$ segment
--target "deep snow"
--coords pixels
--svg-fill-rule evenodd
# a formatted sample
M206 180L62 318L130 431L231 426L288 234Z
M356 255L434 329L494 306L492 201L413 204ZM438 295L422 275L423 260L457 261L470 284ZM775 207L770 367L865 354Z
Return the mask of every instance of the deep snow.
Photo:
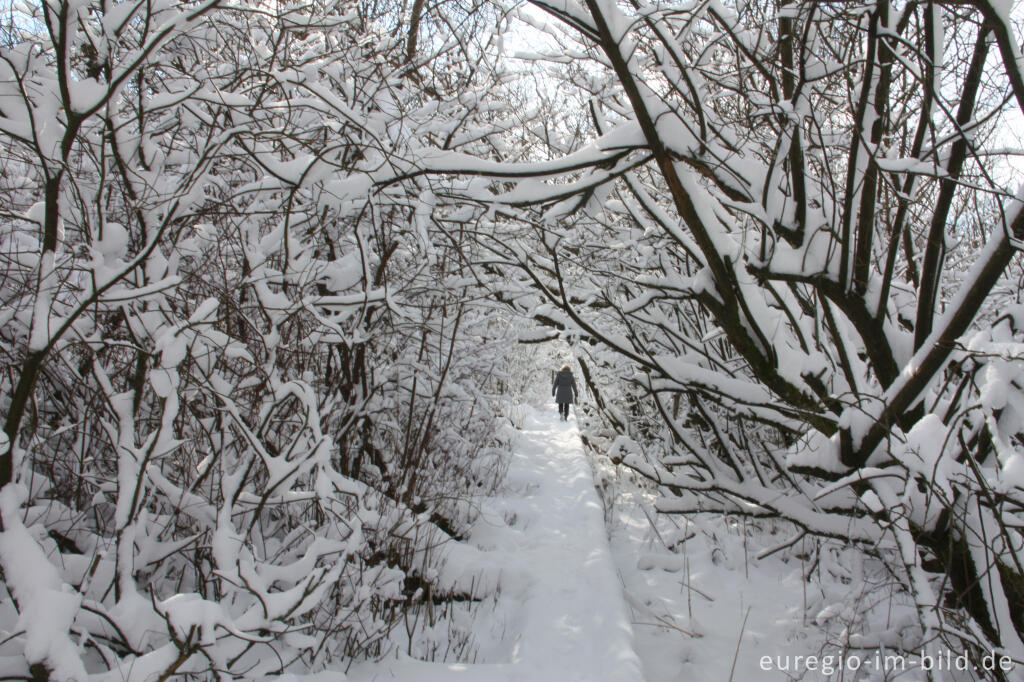
M504 487L497 495L485 499L467 545L453 545L441 573L442 582L468 588L473 580L481 593L497 595L455 615L460 627L471 636L472 663L426 662L398 653L396 658L354 666L344 679L360 682L392 680L403 682L628 682L841 680L923 682L928 677L911 658L901 670L872 669L878 644L855 644L866 635L889 646L906 645L919 632L911 605L900 591L888 592L867 578L873 573L856 551L835 543L802 542L758 560L757 555L777 546L794 532L788 524L768 520L746 524L741 518L721 515L673 516L654 513L655 492L603 457L589 458L584 452L575 417L562 424L553 404L543 409L525 407ZM846 656L866 662L857 672L841 669ZM939 675L946 682L973 679L968 674ZM772 658L769 670L762 663L765 656Z
M638 489L618 491L611 521L612 545L636 632L635 647L642 660L647 682L677 682L681 680L708 680L741 682L800 679L805 670L764 670L760 665L761 656L821 654L821 633L811 625L805 609L821 596L813 592L806 596L800 560L785 563L774 557L756 561L761 538L752 537L745 552L741 520L656 516L653 510L654 496ZM830 678L812 673L803 679L825 680Z
M936 657L959 654L936 641L922 649L919 621L904 587L877 562L844 543L807 538L775 552L796 531L790 524L772 519L755 520L723 515L655 515L656 493L601 457L595 463L598 479L606 482L610 543L622 580L634 630L634 647L641 660L647 682L793 682L963 682L982 678L982 674L947 669L925 672L919 652ZM1015 670L1007 679L1022 679Z
M473 628L478 652L474 664L428 663L405 658L361 665L349 671L349 680L401 680L405 682L441 682L451 680L471 680L475 682L642 682L641 663L632 646L633 634L618 575L609 547L602 504L595 489L592 470L582 447L574 415L568 422L560 422L554 404L547 409L527 408L511 461L503 494L484 501L481 514L469 538L500 571L495 608L479 610ZM458 563L462 557L454 553L448 563Z

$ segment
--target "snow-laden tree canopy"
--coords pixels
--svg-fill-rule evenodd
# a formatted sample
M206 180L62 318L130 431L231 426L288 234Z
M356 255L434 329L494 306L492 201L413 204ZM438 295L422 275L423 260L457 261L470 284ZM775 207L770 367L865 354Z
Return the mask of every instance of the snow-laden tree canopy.
M210 2L48 2L12 8L11 38L0 52L0 117L3 371L0 380L5 429L0 456L3 676L67 679L165 679L173 675L261 676L334 665L388 652L399 643L392 633L408 606L471 597L474 584L444 569L443 560L472 520L471 497L494 487L502 469L496 449L504 440L494 396L504 383L507 325L484 309L476 280L465 275L458 215L432 198L447 182L409 172L440 146L474 149L479 118L491 116L463 90L486 92L497 82L493 71L470 62L485 55L491 18L452 4L443 16L479 32L459 44L437 15L422 28L429 41L417 51L393 36L396 8L328 2L292 7L279 3ZM419 71L426 60L448 68L437 79Z
M582 339L619 355L618 363L595 351L595 388L612 373L626 373L631 393L595 394L609 428L608 453L665 488L664 513L721 512L787 518L804 533L850 540L888 553L914 593L925 633L1001 648L1023 657L1024 542L1019 533L1022 497L1021 306L1016 250L1024 233L1024 203L1004 184L1014 151L1007 147L1006 113L1024 111L1019 39L1006 8L983 3L684 3L540 2L519 15L544 35L545 49L524 57L562 81L561 97L589 117L589 135L578 136L578 121L566 121L544 136L550 160L504 165L494 176L529 178L506 183L489 201L503 205L484 237L500 266L518 274L523 309L541 325L529 340L559 335Z
M0 621L15 648L10 675L65 679L274 674L382 654L396 644L395 625L413 604L474 597L474 583L442 561L474 513L469 500L500 477L501 393L518 381L515 342L573 342L594 407L585 442L658 485L666 514L725 513L785 519L797 533L846 541L885 560L915 598L924 639L940 637L1024 659L1024 537L1024 411L1019 246L1024 237L1024 202L1006 182L1019 151L1005 127L1024 111L1024 61L1009 6L980 2L681 2L537 0L529 4L328 2L292 3L48 1L11 6L0 51L0 264L3 435L0 439L0 558L6 587Z

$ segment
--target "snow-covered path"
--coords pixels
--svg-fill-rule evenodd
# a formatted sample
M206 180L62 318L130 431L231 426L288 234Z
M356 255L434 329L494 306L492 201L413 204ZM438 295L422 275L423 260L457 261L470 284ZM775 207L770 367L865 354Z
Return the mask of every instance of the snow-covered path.
M409 660L387 661L349 671L351 680L399 680L410 682L469 680L476 682L642 682L641 664L632 646L632 631L620 581L609 549L602 506L594 488L592 472L584 453L574 418L562 424L554 407L544 411L530 409L524 419L522 433L511 459L505 496L488 500L470 538L487 560L501 566L500 593L493 616L504 625L489 641L485 628L474 628L481 637L478 664L433 664ZM458 564L458 555L448 560Z

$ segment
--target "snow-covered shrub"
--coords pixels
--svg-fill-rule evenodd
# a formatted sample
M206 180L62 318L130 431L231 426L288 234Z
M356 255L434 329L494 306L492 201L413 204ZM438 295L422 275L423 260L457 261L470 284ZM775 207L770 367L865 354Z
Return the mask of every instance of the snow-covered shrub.
M395 8L332 2L286 7L273 3L107 3L45 2L14 9L18 30L0 58L0 144L3 160L0 221L3 362L0 395L6 421L0 451L0 558L6 590L0 604L3 675L54 679L164 679L172 675L259 677L289 671L344 666L354 657L383 655L395 644L389 634L419 602L470 597L439 581L437 567L473 517L472 496L489 492L500 474L498 418L489 374L501 371L503 346L490 315L467 294L476 284L461 277L460 240L441 230L452 210L429 198L444 187L419 177L418 157L443 134L456 149L460 129L474 121L474 102L460 94L470 83L485 87L488 72L453 69L433 81L416 72L425 59L444 65L488 35L483 14L478 38L453 45L437 34L447 17L422 22L423 42L394 37Z
M663 513L711 512L787 519L804 533L855 544L888 562L915 599L925 642L944 637L957 648L998 649L1024 663L1024 548L1018 516L1023 502L1018 477L1024 430L1018 420L1019 266L1014 254L1024 236L1024 204L1004 184L1009 157L999 128L1009 105L1024 108L1019 42L1006 6L897 3L702 3L680 6L586 0L578 5L535 0L556 22L522 12L521 18L549 36L537 63L574 62L555 72L590 121L546 128L548 156L489 168L495 177L515 178L490 197L504 213L486 226L498 264L517 288L507 298L538 323L530 338L582 338L619 355L590 362L609 453L661 487Z

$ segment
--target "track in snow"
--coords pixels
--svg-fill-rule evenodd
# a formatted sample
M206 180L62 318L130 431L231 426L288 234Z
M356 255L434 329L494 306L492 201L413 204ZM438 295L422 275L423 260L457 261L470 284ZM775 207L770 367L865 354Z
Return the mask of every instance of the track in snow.
M466 679L475 682L642 682L641 664L632 646L632 631L618 575L610 554L602 506L594 487L592 472L584 453L574 418L562 423L553 404L548 410L529 409L510 461L505 496L488 500L470 538L488 560L501 567L500 592L495 613L505 620L505 631L500 641L488 642L489 633L477 632L484 664L443 664L394 659L360 667L350 672L350 680L401 680L405 682L443 682ZM448 561L459 561L456 551Z

